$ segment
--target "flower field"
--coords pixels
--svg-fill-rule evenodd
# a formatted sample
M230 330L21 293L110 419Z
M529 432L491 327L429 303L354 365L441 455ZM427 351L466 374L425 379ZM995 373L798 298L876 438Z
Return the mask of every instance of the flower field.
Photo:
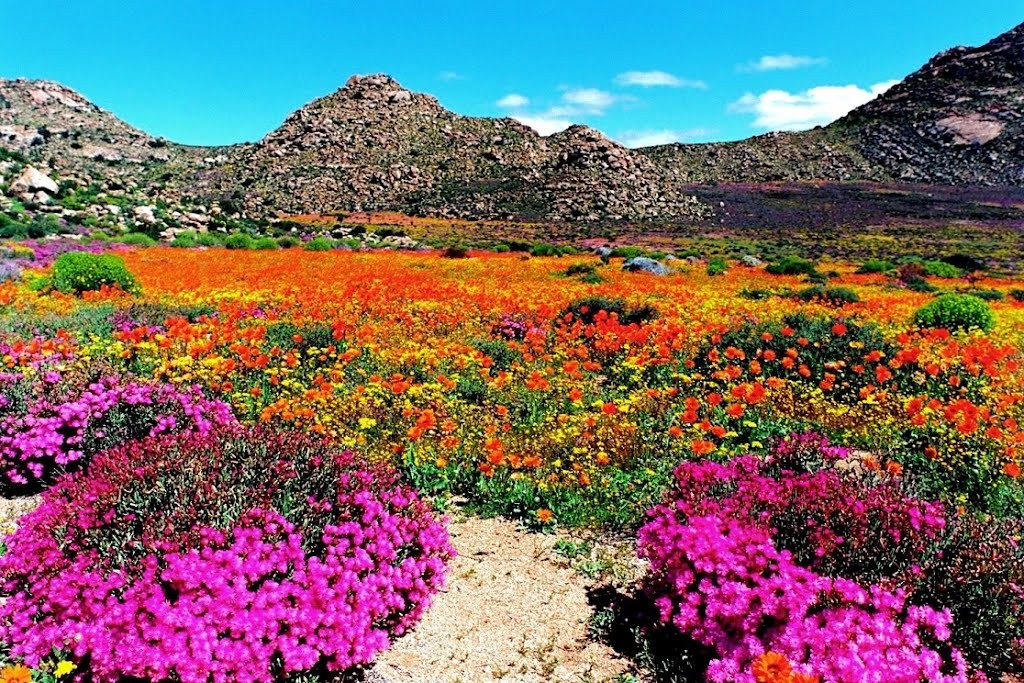
M134 285L59 291L49 265L0 285L0 479L8 497L44 490L42 507L24 518L0 557L0 638L11 661L1 680L32 674L35 680L269 681L361 667L414 624L440 586L451 551L435 508L459 503L472 513L509 516L539 530L569 526L636 535L651 574L637 592L651 602L650 629L668 629L696 653L699 676L715 682L975 681L1024 671L1024 551L1018 547L1024 510L1024 310L1018 280L826 262L799 275L728 263L720 270L679 260L668 277L629 272L587 254L554 258L471 251L469 258L443 258L437 253L153 248L118 251ZM345 606L339 617L322 606L331 599Z

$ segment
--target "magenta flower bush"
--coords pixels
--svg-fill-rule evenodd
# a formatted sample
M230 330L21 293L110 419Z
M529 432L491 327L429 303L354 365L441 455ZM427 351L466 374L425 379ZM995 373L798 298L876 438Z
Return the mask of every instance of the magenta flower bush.
M302 435L233 429L160 437L132 442L98 454L87 471L61 479L7 541L8 552L0 558L0 641L11 643L11 654L32 667L55 648L67 651L99 683L123 680L241 683L281 680L299 672L345 671L366 664L416 623L443 581L447 561L453 554L444 528L425 503L390 470L363 466L350 452L336 453L321 441Z
M230 407L223 402L206 398L199 387L183 387L125 380L110 374L90 382L74 381L51 369L32 379L19 375L0 375L0 483L9 486L24 486L43 482L54 474L84 460L101 449L132 439L172 432L207 432L217 426L234 422Z
M974 673L951 639L952 616L947 608L912 604L913 589L924 570L918 564L945 536L947 523L941 506L909 497L895 480L879 478L871 482L830 469L813 472L788 469L812 456L822 462L843 458L847 454L805 434L782 444L774 458L739 457L726 464L703 461L683 463L675 471L675 484L665 503L652 509L639 535L639 554L652 563L647 588L662 621L715 653L705 677L716 683L753 683L752 664L769 651L785 656L797 671L830 683L885 681L889 683L957 683L984 680L983 674Z

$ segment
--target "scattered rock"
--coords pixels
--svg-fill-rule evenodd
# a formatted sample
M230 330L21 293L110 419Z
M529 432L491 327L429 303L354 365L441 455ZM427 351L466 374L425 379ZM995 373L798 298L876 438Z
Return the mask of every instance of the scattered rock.
M10 184L10 191L15 194L19 194L43 192L51 194L56 194L59 188L56 182L33 166L30 165L25 167L16 179Z
M668 275L670 271L668 267L656 260L646 257L635 257L626 261L621 268L631 272L644 272L660 276Z

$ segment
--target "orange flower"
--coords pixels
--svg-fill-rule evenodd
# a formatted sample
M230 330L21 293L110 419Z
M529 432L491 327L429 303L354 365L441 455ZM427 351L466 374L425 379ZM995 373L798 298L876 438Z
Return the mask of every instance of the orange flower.
M1016 463L1012 462L1006 464L1003 468L1003 472L1008 476L1015 478L1019 477L1021 474L1021 467Z
M618 409L615 403L611 402L605 402L602 407L602 412L607 415L614 415L618 413Z
M537 510L535 514L539 522L543 524L548 524L554 520L554 515L550 509L542 508Z
M773 652L768 652L758 657L754 662L752 672L757 683L790 683L792 675L792 667L786 656Z
M712 452L717 448L713 441L706 440L694 440L690 445L692 452L697 455L705 455Z
M570 400L573 402L578 402L582 400L583 396L583 392L578 388L574 387L575 388L571 389L568 395Z
M0 670L0 683L31 683L31 670L22 665L10 665Z

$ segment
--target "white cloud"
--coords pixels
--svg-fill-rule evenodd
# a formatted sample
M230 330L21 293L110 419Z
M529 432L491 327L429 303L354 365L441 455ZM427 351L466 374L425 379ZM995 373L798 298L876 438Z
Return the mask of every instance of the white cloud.
M716 133L713 129L701 128L696 128L687 130L647 130L627 131L615 137L616 140L627 147L634 148L646 147L691 141L697 138L705 138Z
M515 115L513 118L523 124L532 128L541 135L545 136L562 131L568 128L572 125L572 121L565 119L551 116L543 114L533 116L527 115Z
M741 71L748 71L761 72L796 69L825 64L828 60L822 57L800 56L784 54L780 55L766 55L755 61L739 67Z
M698 80L684 79L667 72L658 70L650 71L628 71L620 74L614 79L617 85L626 86L656 87L660 86L671 87L685 87L703 89L708 87L704 81Z
M820 86L796 93L780 90L771 90L758 94L748 93L729 106L729 111L754 115L753 126L767 130L791 131L808 129L837 120L855 108L866 103L895 85L898 81L890 81L876 84L867 89L855 85L839 86Z
M522 95L515 93L509 93L497 101L497 105L502 108L517 109L527 106L529 103L529 99Z
M452 71L444 71L438 74L439 79L446 82L464 80L464 76L458 72Z
M605 91L594 88L581 88L566 91L562 96L563 102L573 106L578 107L589 113L600 114L606 109L616 102L617 97Z

